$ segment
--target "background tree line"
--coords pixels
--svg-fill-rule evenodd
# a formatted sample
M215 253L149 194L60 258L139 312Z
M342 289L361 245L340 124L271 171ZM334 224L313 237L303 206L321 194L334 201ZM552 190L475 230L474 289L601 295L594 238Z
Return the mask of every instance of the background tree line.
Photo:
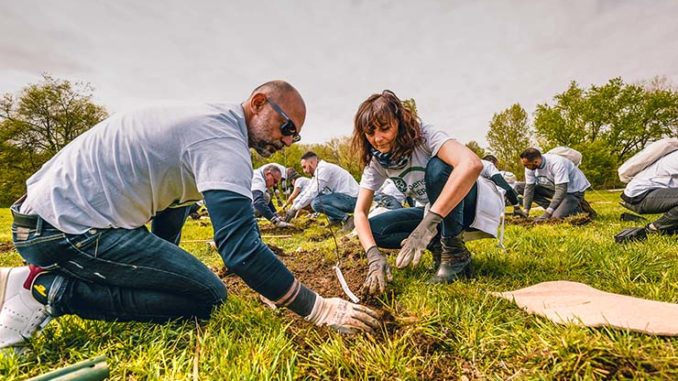
M581 168L594 187L603 188L621 186L616 171L623 162L645 147L648 143L667 136L678 136L678 93L665 78L658 77L648 82L629 84L618 78L612 79L602 86L592 85L588 88L583 88L573 81L565 91L554 96L552 103L544 103L537 106L530 125L527 113L520 104L515 104L493 116L487 138L490 150L503 163L504 167L522 178L524 171L519 161L519 153L532 144L545 151L558 146L569 146L581 152L584 157Z
M583 88L573 81L564 92L554 96L551 102L538 105L530 121L524 108L518 103L493 115L487 135L488 148L483 148L474 140L466 145L480 156L490 153L498 157L503 168L522 178L523 170L518 157L525 148L535 145L545 151L560 145L570 146L582 152L584 159L581 167L595 188L620 186L615 172L619 165L650 142L666 136L678 136L678 92L663 77L642 83L628 84L620 78L615 78L602 85ZM0 205L8 206L25 192L25 181L59 150L80 134L108 116L106 109L92 101L93 88L86 83L56 79L44 74L41 82L29 85L15 95L6 93L0 100ZM323 159L337 164L348 170L356 179L360 178L359 160L350 147L350 137L339 137L322 144L296 144L266 160L253 153L254 168L271 161L296 168L301 174L300 157L308 150L314 151ZM410 99L405 102L416 113L416 103Z

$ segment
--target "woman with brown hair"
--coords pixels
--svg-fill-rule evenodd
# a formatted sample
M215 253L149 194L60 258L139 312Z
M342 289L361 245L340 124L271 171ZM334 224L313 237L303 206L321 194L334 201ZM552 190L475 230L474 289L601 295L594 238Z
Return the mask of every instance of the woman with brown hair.
M503 210L503 198L494 186L477 179L483 167L479 158L469 149L444 133L424 123L391 91L386 90L379 94L374 94L361 104L356 115L352 140L353 146L359 153L363 170L358 199L354 214L355 223L362 246L366 250L369 264L369 272L364 286L373 294L383 292L387 281L391 281L391 272L386 260L378 248L401 248L395 265L399 268L418 264L424 249L428 248L434 255L435 273L431 281L435 283L449 283L470 272L471 255L464 243L463 230L476 230L495 237L500 215ZM393 180L399 190L427 207L405 208L386 212L368 220L367 214L376 190L389 178Z

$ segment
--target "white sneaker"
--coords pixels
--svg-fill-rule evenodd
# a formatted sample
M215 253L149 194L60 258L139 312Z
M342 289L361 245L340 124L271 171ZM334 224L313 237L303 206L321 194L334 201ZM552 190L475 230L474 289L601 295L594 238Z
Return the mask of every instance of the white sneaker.
M7 268L0 268L0 348L21 345L25 340L29 338L38 330L46 325L51 318L48 313L45 306L41 304L33 298L31 291L24 288L23 284L29 273L28 265L23 267Z

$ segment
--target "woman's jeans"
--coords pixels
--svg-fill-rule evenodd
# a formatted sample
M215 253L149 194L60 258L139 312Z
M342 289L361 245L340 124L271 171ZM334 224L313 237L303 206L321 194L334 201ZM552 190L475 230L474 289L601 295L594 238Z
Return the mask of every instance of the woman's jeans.
M13 241L19 253L27 262L47 269L57 275L49 290L48 303L52 315L74 314L86 319L126 321L149 321L160 322L182 317L208 318L214 307L225 301L227 294L223 282L199 260L176 245L189 207L170 209L157 215L152 225L159 235L151 233L143 226L136 229L92 229L82 234L75 235L63 233L38 217L34 229L12 225ZM19 203L12 206L12 214L18 214Z
M401 247L401 243L417 226L423 218L424 212L424 207L414 207L387 211L369 219L371 229L377 246L382 248L397 249ZM438 234L433 240L440 239L441 234L443 238L455 237L470 226L474 219L477 199L477 185L474 184L470 191L450 213L443 219L438 228ZM427 164L425 175L426 190L429 201L433 204L439 197L447 180L452 172L453 168L435 156Z

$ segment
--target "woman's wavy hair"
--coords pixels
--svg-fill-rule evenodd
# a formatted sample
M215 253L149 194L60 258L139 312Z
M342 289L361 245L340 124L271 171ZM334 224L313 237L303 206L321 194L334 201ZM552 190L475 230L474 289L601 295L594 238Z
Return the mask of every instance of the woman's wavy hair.
M374 94L367 98L359 107L354 120L354 130L352 138L352 149L360 155L361 169L368 165L372 157L370 150L371 146L365 134L372 134L376 128L390 124L392 120L397 122L398 132L391 154L392 161L397 162L400 158L410 156L416 147L424 141L421 130L421 123L414 110L407 106L390 90L385 90L380 94Z

